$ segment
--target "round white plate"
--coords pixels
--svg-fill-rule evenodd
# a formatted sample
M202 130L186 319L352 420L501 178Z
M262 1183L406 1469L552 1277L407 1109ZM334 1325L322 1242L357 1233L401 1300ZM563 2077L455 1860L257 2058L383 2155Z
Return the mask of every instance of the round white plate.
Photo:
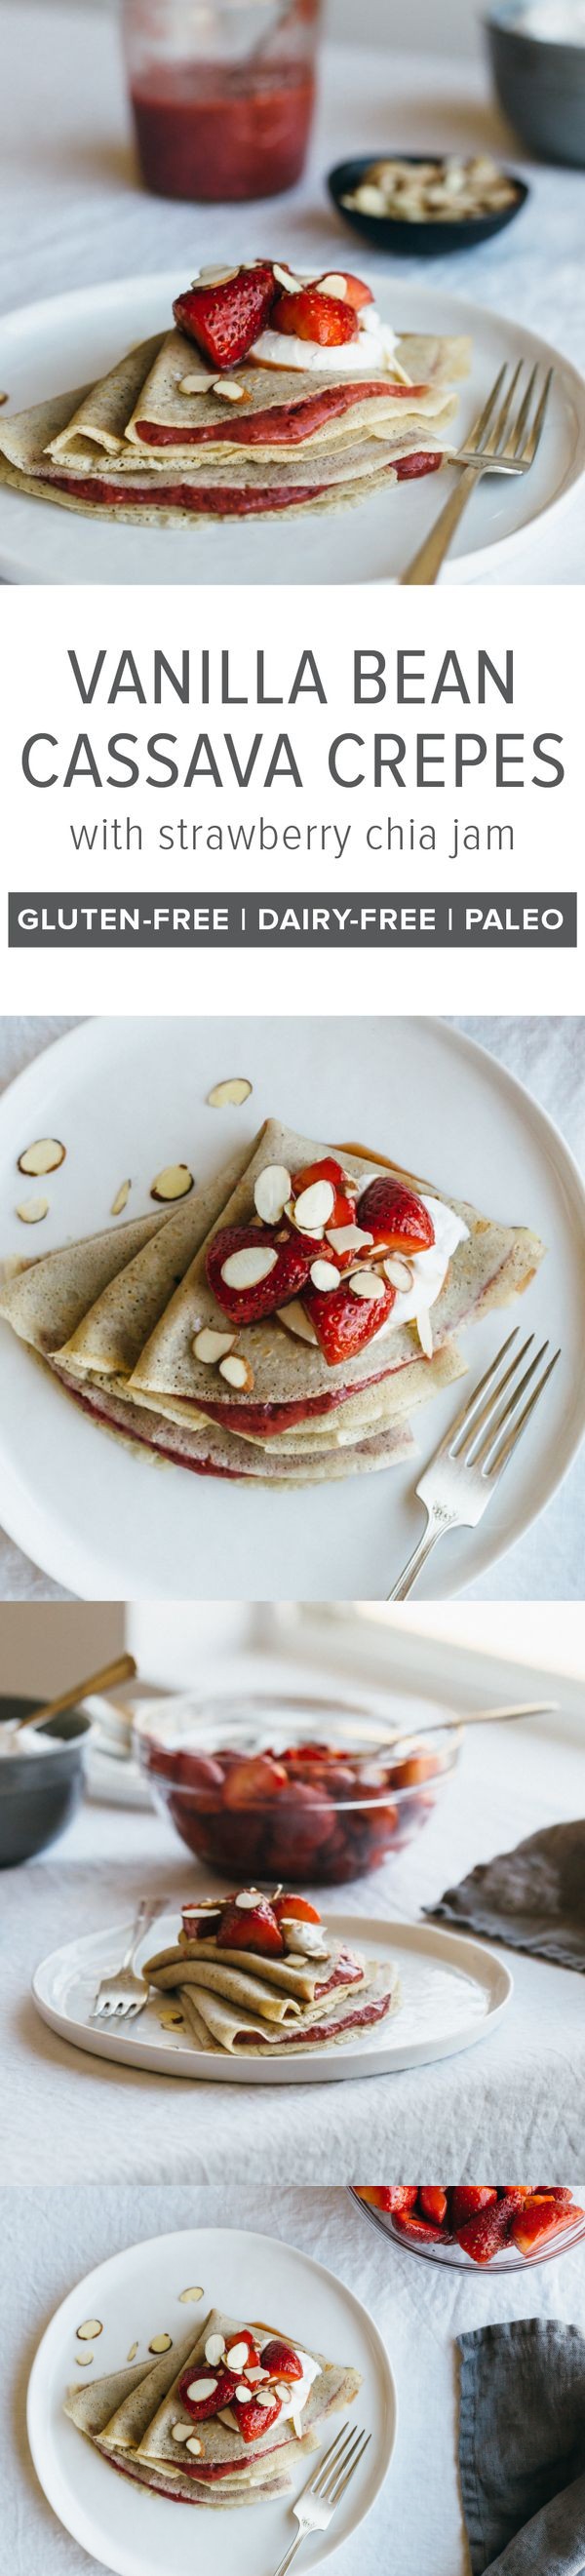
M450 2056L481 2041L495 2028L512 1996L513 1980L509 1969L484 1944L431 1926L335 1914L327 1916L327 1927L334 1936L358 1943L360 1954L397 1965L401 1990L401 2009L385 2024L370 2026L339 2049L314 2048L306 2057L272 2048L269 2059L214 2056L185 2043L180 2033L162 2027L154 2001L131 2023L92 2022L89 2018L101 1976L123 1957L131 1926L122 1926L82 1938L51 1954L37 1969L31 1988L42 2019L74 2045L120 2063L165 2075L249 2084L316 2082L399 2071ZM148 1935L139 1956L146 1957L176 1941L177 1917L169 1912Z
M112 1198L125 1172L134 1175L127 1216L148 1210L150 1182L163 1163L185 1159L201 1181L272 1113L308 1136L359 1137L499 1220L535 1226L550 1250L517 1315L523 1329L562 1344L562 1359L478 1529L449 1536L434 1553L424 1579L424 1597L448 1597L488 1568L545 1507L577 1449L585 1423L585 1192L567 1148L542 1111L491 1056L438 1020L380 1018L352 1023L354 1041L348 1050L346 1020L135 1018L86 1021L36 1058L0 1100L0 1255L30 1256L108 1224ZM458 1385L415 1412L416 1459L390 1471L276 1493L194 1475L117 1442L82 1414L7 1327L0 1325L0 1480L2 1521L21 1548L66 1588L85 1598L385 1599L422 1530L415 1481L461 1404ZM51 1214L31 1235L13 1213L22 1192L15 1165L25 1145L46 1132L64 1138L67 1159L47 1186ZM508 1311L491 1314L462 1337L473 1385L500 1346L514 1318ZM247 1074L254 1088L243 1110L212 1111L205 1103L211 1085L233 1072Z
M363 2383L352 2416L371 2433L369 2448L326 2533L304 2544L304 2568L320 2566L358 2527L373 2504L388 2471L396 2435L396 2396L389 2361L379 2333L359 2301L331 2272L277 2238L236 2229L180 2231L132 2246L95 2268L64 2300L46 2331L35 2358L28 2389L28 2433L35 2468L46 2497L63 2525L91 2557L121 2576L157 2576L172 2565L172 2576L206 2576L211 2562L217 2576L270 2576L296 2530L288 2497L215 2515L210 2528L203 2511L175 2502L166 2515L165 2499L135 2488L97 2455L62 2412L66 2387L76 2380L76 2329L85 2316L103 2321L92 2379L124 2365L129 2346L138 2338L139 2358L146 2357L151 2334L165 2330L182 2341L192 2315L194 2343L199 2319L214 2305L238 2317L264 2316L307 2346L357 2368ZM204 2305L180 2305L180 2291L191 2283L203 2286ZM313 2470L305 2458L291 2486L291 2499L301 2493ZM344 2419L330 2418L321 2440L323 2452Z
M150 584L239 583L271 585L389 580L397 577L431 525L450 484L432 477L376 495L344 513L307 514L307 522L264 522L158 529L87 518L0 486L0 575L6 580L29 582ZM569 361L522 325L433 286L376 276L371 283L381 310L398 330L471 334L474 355L470 377L461 390L456 432L466 436L504 360L556 366L545 433L535 465L524 479L490 479L475 497L450 550L455 578L513 565L515 540L547 512L568 506L585 464L585 383ZM9 389L12 412L99 377L141 338L170 326L172 302L183 280L175 271L77 290L9 313L0 323L0 379Z

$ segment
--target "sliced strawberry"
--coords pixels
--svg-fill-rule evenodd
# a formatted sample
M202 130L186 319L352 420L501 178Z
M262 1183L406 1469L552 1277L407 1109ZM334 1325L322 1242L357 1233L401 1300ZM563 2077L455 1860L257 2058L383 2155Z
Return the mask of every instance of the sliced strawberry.
M273 1910L279 1923L285 1920L291 1920L319 1924L321 1919L317 1909L301 1896L284 1894L276 1898L273 1903Z
M243 2328L238 2330L226 2348L226 2362L238 2381L242 2374L246 2375L250 2369L256 2369L261 2366L260 2355L250 2328Z
M230 1770L225 1781L222 1806L233 1809L255 1807L269 1804L277 1793L286 1786L288 1776L285 1767L269 1755L258 1755L237 1762Z
M539 2198L551 2199L566 2206L572 2203L573 2197L572 2190L568 2187L536 2186L534 2191L528 2195L531 2199Z
M436 2224L414 2215L411 2211L396 2211L394 2215L394 2224L397 2232L407 2240L419 2243L425 2242L436 2243L441 2241L443 2230Z
M333 1208L327 1222L329 1227L342 1227L355 1223L355 1197L349 1191L343 1168L332 1156L323 1159L301 1169L292 1176L292 1194L295 1199L305 1190L321 1180L328 1181L335 1192Z
M520 2206L523 2195L511 2187L502 2196L480 2210L457 2230L457 2241L475 2263L482 2265L487 2264L509 2239L516 2209Z
M245 2402L232 2401L231 2410L236 2421L238 2430L243 2440L247 2445L256 2439L260 2439L277 2420L282 2410L282 2402L275 2393L267 2390L266 2399L270 2401L262 2404L253 2396Z
M334 1366L355 1356L366 1346L390 1315L396 1296L396 1290L388 1284L381 1296L371 1300L355 1296L350 1288L342 1285L330 1293L319 1291L310 1286L305 1287L302 1299L304 1309L314 1325L320 1347L328 1364Z
M390 2186L388 2187L357 2187L360 2197L369 2204L391 2214L408 2211L415 2206L418 2196L418 2186Z
M262 2350L262 2365L269 2373L269 2378L293 2382L303 2378L303 2365L297 2352L284 2341L274 2337Z
M449 2195L451 2226L457 2231L482 2209L493 2203L497 2198L497 2189L493 2186L461 2186L452 2188Z
M250 1226L222 1228L213 1238L206 1254L206 1272L209 1285L219 1305L232 1322L242 1325L253 1323L293 1299L306 1284L315 1246L297 1234L292 1233L282 1242L278 1241L277 1228ZM254 1248L260 1253L272 1248L276 1254L274 1265L265 1277L242 1289L229 1285L222 1276L223 1267L233 1255Z
M334 346L358 339L359 333L357 314L349 302L323 293L316 287L311 286L300 289L297 293L284 293L273 306L270 318L271 327L287 336L293 336L325 346Z
M375 1247L413 1255L433 1246L435 1239L434 1227L428 1211L416 1194L399 1181L383 1176L369 1183L358 1201L357 1220L360 1226L373 1234Z
M178 2395L189 2416L197 2423L216 2416L221 2409L231 2404L237 2383L237 2377L221 2363L214 2368L209 2364L197 2361L183 2375L179 2383Z
M443 2228L447 2213L447 2194L444 2187L421 2187L419 2194L420 2207L422 2215L436 2225Z
M217 1935L217 1946L227 1948L237 1948L268 1956L283 1956L285 1945L280 1928L268 1899L259 1896L254 1908L239 1906L236 1900L228 1901L223 1911Z
M547 2199L536 2195L532 2198L525 2199L512 2219L512 2239L517 2249L525 2256L533 2254L552 2237L583 2218L584 2213L574 2205L568 2206L551 2195Z
M251 267L241 267L234 276L219 284L195 284L174 300L173 311L177 325L202 351L218 370L230 369L246 356L268 321L277 291L271 265L262 261Z

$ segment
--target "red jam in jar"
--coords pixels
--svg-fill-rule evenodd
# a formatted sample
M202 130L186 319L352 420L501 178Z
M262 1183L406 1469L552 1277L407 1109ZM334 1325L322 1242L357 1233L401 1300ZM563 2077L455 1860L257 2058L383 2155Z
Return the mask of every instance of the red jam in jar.
M274 196L291 188L300 176L304 163L314 104L315 82L312 62L309 58L283 59L230 66L202 61L152 65L131 81L131 100L142 172L146 186L157 195L191 201L226 202Z

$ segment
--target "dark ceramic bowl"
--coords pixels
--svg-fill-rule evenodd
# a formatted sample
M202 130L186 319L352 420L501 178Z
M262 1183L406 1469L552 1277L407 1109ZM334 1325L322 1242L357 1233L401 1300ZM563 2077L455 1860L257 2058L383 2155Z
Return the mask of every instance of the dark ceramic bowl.
M522 9L517 0L503 1L484 21L488 47L498 100L520 138L537 156L551 162L578 167L585 167L585 46L540 39L523 32Z
M336 165L328 174L327 182L330 195L343 221L372 248L399 256L439 256L444 253L476 247L504 228L515 218L529 193L526 184L512 172L506 172L517 192L511 205L490 214L450 221L428 220L416 224L400 217L371 215L347 207L343 202L344 197L355 190L374 161L398 157L412 165L433 160L439 169L443 164L446 155L408 154L387 147Z
M22 1753L0 1761L0 1868L16 1865L40 1853L62 1833L79 1807L83 1789L86 1739L91 1731L91 1718L77 1707L53 1717L44 1731L58 1740L60 1749L43 1755ZM43 1703L29 1698L1 1695L0 1700L0 1725L31 1713Z

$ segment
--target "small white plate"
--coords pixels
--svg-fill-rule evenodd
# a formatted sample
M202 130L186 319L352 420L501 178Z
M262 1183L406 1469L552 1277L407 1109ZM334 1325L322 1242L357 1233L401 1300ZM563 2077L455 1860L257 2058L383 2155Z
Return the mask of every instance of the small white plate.
M161 2026L154 2000L133 2023L92 2022L89 2017L100 1977L122 1959L129 1937L129 1924L84 1937L52 1953L37 1969L32 1982L33 1999L43 2020L76 2047L122 2064L176 2077L246 2084L316 2083L399 2071L458 2053L491 2035L511 1998L514 1983L509 1969L485 1944L432 1926L336 1914L327 1916L327 1927L333 1936L356 1944L364 1956L396 1964L400 1978L401 2008L386 2024L372 2025L342 2046L328 2049L315 2046L305 2057L272 2048L268 2059L213 2055L186 2044L181 2034ZM147 1957L177 1940L177 1917L169 1912L150 1930L139 1956Z
M90 584L282 584L370 582L396 579L431 526L449 486L432 476L371 497L340 516L335 512L284 521L214 523L209 527L145 528L79 515L0 486L0 575L5 581ZM479 577L494 566L513 577L515 543L546 513L570 506L585 463L585 383L568 360L521 324L432 286L376 276L371 282L380 309L398 331L469 333L473 342L472 374L461 390L456 435L466 436L504 360L555 365L555 375L545 433L535 465L523 479L490 478L474 498L451 548L450 563L454 578ZM9 313L0 321L0 380L9 388L11 412L100 376L141 338L170 326L173 299L183 281L176 270L77 290Z
M385 2346L363 2306L332 2273L278 2238L235 2229L181 2231L132 2246L94 2269L64 2300L42 2338L29 2381L27 2416L29 2440L37 2476L52 2509L80 2546L117 2576L157 2576L172 2566L172 2576L207 2576L211 2562L215 2576L270 2576L296 2530L288 2498L214 2514L211 2528L203 2510L174 2502L166 2515L165 2499L135 2488L96 2454L62 2412L66 2387L76 2380L77 2326L87 2316L103 2321L92 2378L124 2366L129 2345L138 2339L139 2358L146 2357L152 2333L165 2331L182 2340L192 2315L194 2343L199 2318L214 2305L241 2318L264 2317L308 2346L359 2370L363 2384L351 2416L372 2435L365 2457L325 2533L304 2544L304 2569L321 2565L358 2527L376 2499L389 2467L396 2435L396 2392ZM202 2306L180 2305L180 2291L190 2284L203 2286ZM301 2493L313 2470L305 2458L291 2488L291 2498ZM332 2417L323 2433L322 2450L344 2419Z
M534 1226L549 1250L516 1315L492 1313L461 1336L472 1388L514 1322L562 1347L562 1359L480 1525L444 1539L425 1574L424 1597L449 1597L487 1570L546 1507L579 1446L585 1425L585 1191L561 1135L527 1092L488 1053L439 1020L380 1016L355 1023L360 1037L348 1053L346 1018L228 1018L98 1018L81 1024L39 1055L0 1099L0 1257L37 1254L108 1224L113 1194L126 1171L134 1176L127 1216L148 1212L151 1178L168 1161L186 1160L201 1182L254 1134L265 1115L277 1115L308 1136L362 1137L456 1198L469 1199L494 1218ZM8 1327L0 1324L0 1475L3 1525L23 1550L68 1590L89 1599L385 1599L422 1531L415 1481L459 1409L460 1388L452 1388L413 1414L417 1459L386 1472L286 1491L200 1478L111 1438L76 1407ZM67 1159L48 1186L50 1213L33 1237L17 1218L17 1159L26 1144L46 1131L64 1139ZM214 1111L206 1105L210 1085L235 1071L250 1078L253 1093L243 1109Z

